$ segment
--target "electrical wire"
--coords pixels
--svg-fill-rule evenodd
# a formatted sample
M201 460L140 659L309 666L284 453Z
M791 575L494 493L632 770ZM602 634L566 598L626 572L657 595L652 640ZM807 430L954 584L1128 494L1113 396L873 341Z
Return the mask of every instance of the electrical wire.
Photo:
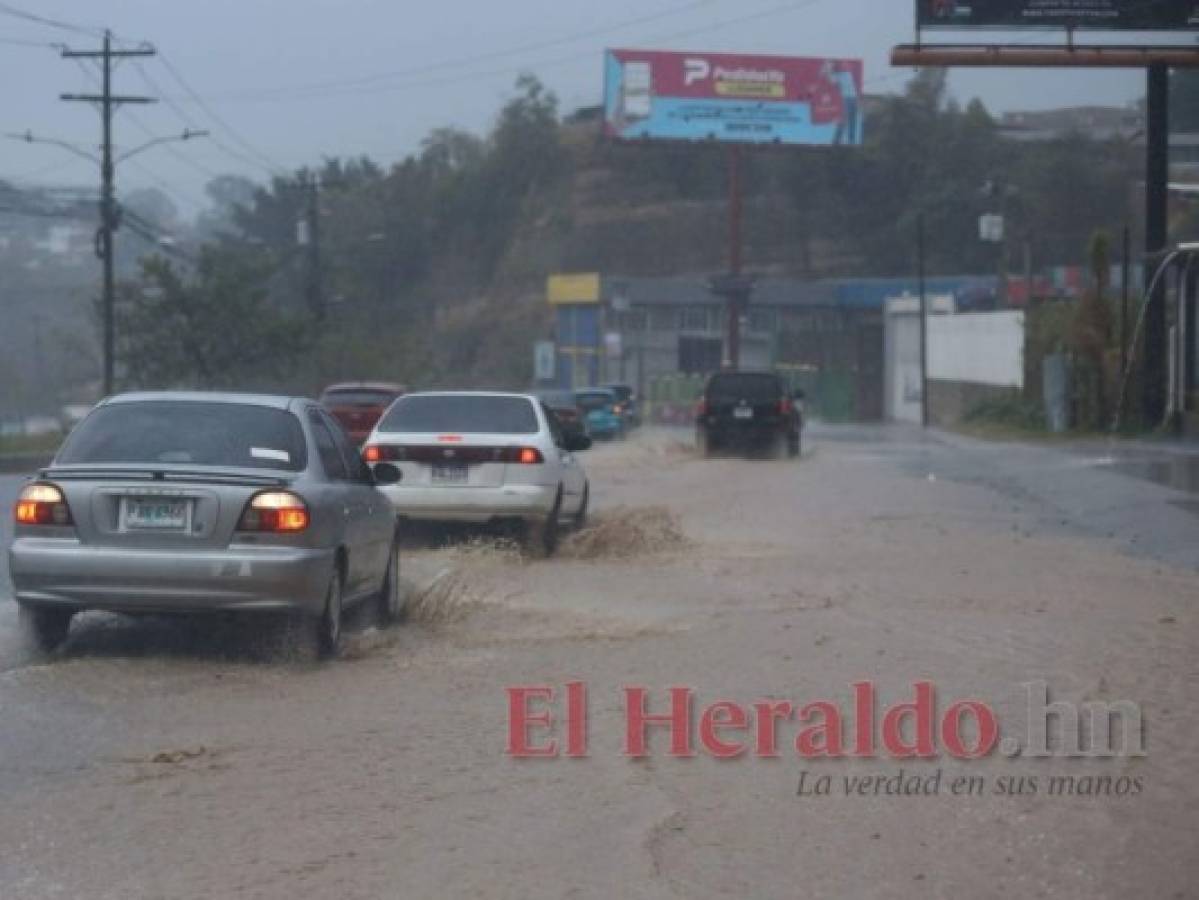
M476 55L445 59L409 68L358 76L224 95L221 99L245 98L260 99L273 99L283 95L295 93L319 92L329 89L358 87L449 68L457 68L538 51L581 41L667 18L705 6L709 6L718 0L692 0L687 3L644 16L551 39Z
M32 13L14 6L6 2L0 2L0 14L65 31L88 36L103 36L104 30L96 27L86 26L68 22Z
M197 93L183 77L175 65L160 51L155 58L159 60L171 76L208 117L251 157L257 160L255 165L272 175L282 176L287 174L287 169L256 148L244 138ZM214 145L226 149L221 142L214 140Z
M155 79L150 74L140 60L134 60L134 65L151 91L158 95L167 106L175 112L186 129L195 131L194 120L174 99L168 96ZM261 168L261 164L252 158L233 150L218 139L209 134L206 141L228 156L243 164L248 164L256 168ZM210 178L217 178L222 174L192 159L173 145L165 145L167 149L178 159ZM131 118L136 124L140 121L131 114ZM148 134L144 126L139 126Z
M329 99L345 96L374 95L421 88L441 86L474 81L484 78L535 71L562 65L577 63L581 57L578 52L568 55L519 65L447 76L441 78L421 80L353 89L344 88L318 91L285 97L260 97L248 102L281 102ZM714 31L720 31L746 23L812 6L825 0L794 0L753 13L647 39L651 42L663 43Z

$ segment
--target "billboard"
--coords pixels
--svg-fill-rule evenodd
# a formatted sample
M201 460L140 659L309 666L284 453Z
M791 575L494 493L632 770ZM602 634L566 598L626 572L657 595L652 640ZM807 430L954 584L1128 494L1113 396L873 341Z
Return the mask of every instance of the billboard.
M918 20L921 27L934 28L978 27L983 28L1063 28L1133 30L1199 30L1199 3L1192 0L917 0Z
M863 70L861 60L751 56L723 54L614 50L607 52L605 62L605 133L610 137L623 140L721 141L748 144L861 145Z

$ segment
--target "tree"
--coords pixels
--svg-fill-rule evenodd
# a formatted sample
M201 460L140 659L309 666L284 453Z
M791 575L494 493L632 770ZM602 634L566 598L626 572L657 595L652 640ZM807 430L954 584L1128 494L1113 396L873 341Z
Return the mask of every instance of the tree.
M118 323L120 339L119 355L128 385L142 387L246 388L277 384L293 374L308 345L307 323L267 304L267 283L270 271L259 256L215 247L204 248L194 274L186 275L170 262L158 256L144 261L142 282L123 286Z

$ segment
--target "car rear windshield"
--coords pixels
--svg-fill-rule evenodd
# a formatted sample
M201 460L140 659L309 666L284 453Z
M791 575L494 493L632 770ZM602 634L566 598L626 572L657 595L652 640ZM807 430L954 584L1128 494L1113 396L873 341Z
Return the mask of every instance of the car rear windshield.
M600 410L612 405L616 401L612 393L606 392L581 392L576 395L576 401L579 407L586 411L591 411Z
M525 398L464 395L409 395L398 401L388 412L377 428L382 432L488 434L536 434L540 428L533 404Z
M96 409L73 430L55 460L58 465L97 464L166 464L302 471L307 465L306 445L301 425L292 412L248 404L189 401L148 401L110 404Z
M628 401L632 396L634 392L631 386L625 385L613 385L608 387L621 402Z
M556 409L576 407L576 403L574 395L568 391L561 391L559 392L543 392L538 394L545 404Z
M776 376L768 374L731 374L712 377L707 392L709 400L718 402L746 400L750 402L778 400L783 392L780 379Z
M395 398L397 394L387 391L360 390L328 391L322 397L322 404L329 407L346 406L388 406Z

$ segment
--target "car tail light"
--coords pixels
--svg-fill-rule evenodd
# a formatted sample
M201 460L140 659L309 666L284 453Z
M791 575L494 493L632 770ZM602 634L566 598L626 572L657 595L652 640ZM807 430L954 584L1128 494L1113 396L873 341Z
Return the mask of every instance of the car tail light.
M538 449L531 447L511 447L505 449L503 453L503 461L507 463L525 465L534 465L544 463L544 457Z
M306 503L298 495L285 491L269 491L258 494L251 499L244 512L238 525L238 531L249 532L296 533L306 530L310 522L310 514Z
M401 460L404 457L403 448L393 446L381 445L367 445L363 450L363 458L365 462L372 464L382 462L392 462Z
M15 510L15 517L17 524L43 526L68 526L73 524L71 513L64 496L60 489L52 484L30 484L23 489L18 499Z
M779 411L781 415L788 415L792 412L793 408L792 402L790 398L783 396L779 402Z
M613 412L616 414L623 414L625 409L625 408L622 404L618 404L613 407Z
M695 415L698 417L702 417L708 414L708 406L706 398L701 397L698 401L695 408Z

